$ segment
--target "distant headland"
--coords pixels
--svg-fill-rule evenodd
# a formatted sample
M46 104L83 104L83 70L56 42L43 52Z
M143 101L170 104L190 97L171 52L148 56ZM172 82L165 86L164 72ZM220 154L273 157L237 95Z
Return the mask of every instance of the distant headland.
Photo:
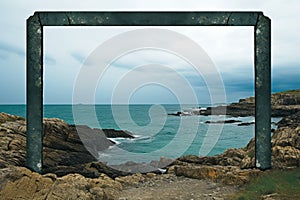
M222 105L214 107L200 108L195 108L188 111L179 111L176 113L170 113L169 115L181 116L196 115L229 115L235 117L239 117L254 116L255 110L255 97L248 97L250 98L241 99L236 103L232 103L228 105ZM275 93L271 95L271 102L272 110L271 117L283 117L291 115L296 113L300 111L300 90L291 90L287 91Z

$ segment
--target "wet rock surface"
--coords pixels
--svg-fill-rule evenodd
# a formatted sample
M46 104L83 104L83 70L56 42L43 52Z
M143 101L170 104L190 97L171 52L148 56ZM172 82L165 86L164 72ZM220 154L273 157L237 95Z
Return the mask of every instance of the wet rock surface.
M244 123L239 123L238 126L247 126L254 125L256 123L254 122L242 122Z
M226 123L224 124L238 123L243 121L237 120L221 120L219 121L206 121L205 123L215 124L219 124L222 123L220 124Z

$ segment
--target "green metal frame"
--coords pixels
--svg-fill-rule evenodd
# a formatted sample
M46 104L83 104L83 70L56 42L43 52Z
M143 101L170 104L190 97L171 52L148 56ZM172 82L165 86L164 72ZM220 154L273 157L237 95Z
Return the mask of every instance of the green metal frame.
M255 98L256 102L255 115L256 168L267 169L271 167L271 108L270 104L271 96L271 22L269 18L264 16L262 12L35 12L34 15L27 19L27 106L27 148L26 163L27 167L37 172L42 173L42 150L43 126L42 122L43 118L43 27L46 26L253 26L255 39Z

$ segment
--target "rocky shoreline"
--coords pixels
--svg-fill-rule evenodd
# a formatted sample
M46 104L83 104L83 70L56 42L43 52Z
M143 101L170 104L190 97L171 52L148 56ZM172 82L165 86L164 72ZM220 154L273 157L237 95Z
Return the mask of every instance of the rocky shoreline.
M126 173L109 168L104 164L97 161L94 155L97 155L99 151L106 149L110 146L114 145L115 143L107 138L106 133L109 137L113 137L112 133L116 137L128 137L133 138L132 133L109 129L104 129L102 132L97 129L92 129L87 126L79 126L69 125L62 120L54 118L52 119L44 119L43 156L43 172L46 173L50 172L55 174L61 176L71 173L79 173L84 176L93 178L98 177L102 172L113 178L117 176L127 175L129 173ZM25 166L26 142L26 122L23 118L4 113L0 113L0 135L1 139L0 154L0 167L3 168L11 166ZM98 137L97 145L94 145L92 149L87 150L81 140L82 134L92 135L97 133ZM81 136L78 135L78 131L80 131Z
M223 199L222 193L226 194L236 192L238 186L245 184L253 177L263 174L265 172L255 169L255 144L253 138L244 148L230 149L219 155L202 157L193 155L184 156L172 161L165 158L151 164L157 168L164 162L171 162L165 169L167 173L160 175L160 171L152 171L155 173L131 173L114 169L96 160L93 154L115 144L108 138L119 137L134 137L131 133L124 131L92 129L86 126L80 126L75 129L74 125L70 125L59 119L44 119L44 146L43 153L44 157L43 176L31 171L25 167L26 125L24 118L0 112L0 199L81 199L158 199L176 196L180 199ZM277 124L278 128L272 135L272 169L286 169L300 167L300 111L296 112L290 110L289 116L284 112L282 118ZM101 144L96 145L94 149L86 150L78 134L78 130L91 134L97 134L101 139ZM278 102L294 103L287 100L278 100ZM160 190L158 186L164 185L164 189ZM293 105L294 108L300 105ZM211 188L204 187L209 185Z
M0 113L0 199L75 199L79 198L86 199L117 199L128 192L132 188L138 187L143 188L151 181L155 183L171 179L176 182L170 185L175 185L177 180L180 185L179 177L183 177L210 181L206 184L211 183L222 184L215 187L224 187L221 185L233 185L234 187L247 183L251 177L258 176L264 172L254 168L254 140L252 139L246 147L237 149L228 149L222 154L210 157L206 156L202 157L191 155L178 158L167 167L166 175L158 175L158 173L133 174L111 168L100 162L96 161L94 157L85 149L78 135L74 130L74 126L66 124L64 121L57 119L44 119L45 132L44 139L44 175L40 175L25 168L25 156L26 134L25 121L23 118L3 113ZM272 168L283 169L300 167L300 112L283 118L278 124L278 128L272 136ZM105 146L114 144L105 137L103 144ZM195 182L185 179L184 183L195 184ZM92 131L94 130L84 126L85 129ZM227 188L226 191L236 191Z
M229 115L233 117L241 117L254 116L255 112L255 97L248 97L250 98L241 99L236 103L232 103L228 105L224 105L213 107L209 107L206 109L201 109L201 108L187 112L179 111L176 113L170 113L169 115L179 116L198 115L206 115L204 116L213 115ZM290 91L275 93L271 95L271 105L272 109L271 116L274 117L283 117L291 115L296 113L300 111L300 90L292 90Z

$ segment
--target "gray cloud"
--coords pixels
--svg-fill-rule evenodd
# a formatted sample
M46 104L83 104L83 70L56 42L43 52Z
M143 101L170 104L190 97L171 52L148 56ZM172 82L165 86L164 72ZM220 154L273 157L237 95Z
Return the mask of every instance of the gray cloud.
M71 52L71 54L70 54L72 58L73 58L81 64L83 64L86 58L81 54L77 52Z
M10 45L6 43L0 41L0 59L6 60L9 56L9 54L13 54L17 55L21 57L25 57L25 50L21 48L17 47L13 45ZM56 64L56 60L50 56L48 55L44 55L45 59L45 63L49 65L54 65Z
M79 64L83 65L83 64L87 66L92 65L93 65L93 61L92 61L86 58L89 56L85 56L83 53L75 52L71 52L70 54L72 58L76 60Z
M5 51L3 52L11 53L15 54L19 56L25 56L25 52L24 49L11 45L8 44L0 41L0 50ZM2 55L5 59L6 55L3 55L3 54Z

